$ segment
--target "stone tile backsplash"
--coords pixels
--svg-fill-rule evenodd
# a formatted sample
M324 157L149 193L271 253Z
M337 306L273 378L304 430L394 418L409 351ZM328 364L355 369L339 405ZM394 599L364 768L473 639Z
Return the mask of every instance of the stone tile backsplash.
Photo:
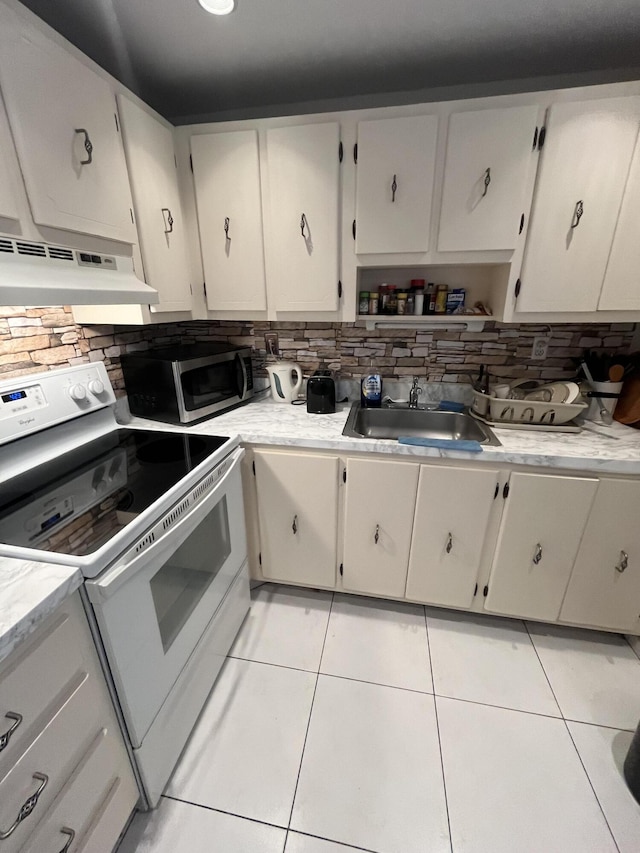
M484 363L493 375L507 378L524 376L543 379L568 378L575 373L574 359L586 348L625 352L629 350L634 332L633 323L596 324L521 325L516 326L487 321L483 332L386 328L368 331L362 323L235 321L198 321L155 325L151 327L77 326L68 307L55 306L38 308L0 307L0 380L89 361L104 360L112 382L119 396L125 393L120 361L120 354L178 342L219 341L250 345L255 348L257 375L263 375L266 357L264 333L277 330L282 357L299 363L306 375L325 365L342 378L359 378L368 367L372 358L384 377L401 380L414 375L437 382L459 382L476 373ZM540 361L530 359L534 335L545 334L551 338L546 360Z

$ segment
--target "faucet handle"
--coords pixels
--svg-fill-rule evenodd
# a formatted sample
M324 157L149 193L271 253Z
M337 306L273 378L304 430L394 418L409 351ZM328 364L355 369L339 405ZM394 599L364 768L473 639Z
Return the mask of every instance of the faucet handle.
M417 376L413 376L413 383L412 387L413 389L417 389L419 387L418 382L419 384L420 378Z

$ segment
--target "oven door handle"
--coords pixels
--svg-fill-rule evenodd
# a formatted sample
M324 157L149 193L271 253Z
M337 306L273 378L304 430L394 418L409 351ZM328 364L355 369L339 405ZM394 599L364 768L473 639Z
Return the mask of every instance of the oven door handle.
M85 586L90 601L95 604L100 604L112 598L122 586L132 580L138 572L155 560L160 565L157 555L167 551L167 556L181 544L195 527L206 517L212 506L227 489L229 481L234 475L245 453L244 448L236 448L220 465L227 463L229 467L214 488L201 501L191 508L177 521L169 526L166 531L150 545L142 549L137 555L134 548L148 536L149 531L144 532L119 560L116 565L109 568L95 579L86 582ZM185 498L183 497L152 525L152 529L167 516L172 514ZM188 493L199 488L197 483ZM172 540L172 547L167 547L168 540ZM213 469L204 479L210 476L217 469Z

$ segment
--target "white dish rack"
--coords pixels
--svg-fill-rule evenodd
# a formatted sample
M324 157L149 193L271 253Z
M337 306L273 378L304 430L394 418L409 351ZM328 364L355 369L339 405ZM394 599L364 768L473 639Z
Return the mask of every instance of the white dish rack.
M498 426L510 424L557 426L567 424L579 415L585 412L589 404L581 400L571 403L563 403L499 398L474 390L474 399L471 410L488 423Z

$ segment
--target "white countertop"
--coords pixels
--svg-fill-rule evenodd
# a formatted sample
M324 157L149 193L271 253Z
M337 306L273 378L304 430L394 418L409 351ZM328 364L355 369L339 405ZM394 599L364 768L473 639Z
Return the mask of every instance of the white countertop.
M4 660L22 641L38 627L40 623L56 610L64 600L79 588L83 580L81 571L77 568L5 557L0 556L0 661Z
M189 432L226 435L239 434L241 441L246 444L323 449L345 452L373 452L425 458L448 458L539 466L617 474L640 475L640 431L614 422L611 426L586 423L589 429L578 434L568 433L502 429L493 430L501 443L500 447L485 446L481 454L398 444L395 440L376 440L345 437L342 433L351 403L338 404L336 414L326 415L307 414L306 405L281 404L261 395L249 403L231 411L186 428ZM171 425L132 417L129 424L151 428L166 428Z

